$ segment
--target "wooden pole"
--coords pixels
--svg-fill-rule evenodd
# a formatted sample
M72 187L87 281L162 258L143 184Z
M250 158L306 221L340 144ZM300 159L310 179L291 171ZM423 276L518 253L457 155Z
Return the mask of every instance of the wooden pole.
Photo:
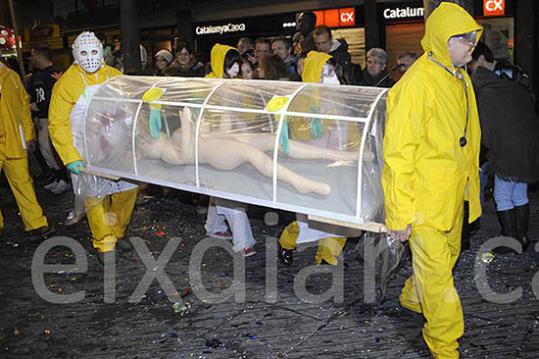
M18 60L21 76L23 78L25 77L25 73L22 56L22 49L20 48L19 35L16 17L14 3L13 5L13 0L8 0L9 4L11 17L12 21L12 25L14 30L15 36L16 48Z

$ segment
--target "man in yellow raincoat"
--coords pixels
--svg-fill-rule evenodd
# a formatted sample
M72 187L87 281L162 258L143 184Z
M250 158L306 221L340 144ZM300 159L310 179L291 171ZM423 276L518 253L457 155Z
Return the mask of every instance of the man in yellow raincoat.
M470 79L463 67L471 60L471 54L483 30L464 9L453 3L442 3L428 18L422 43L425 54L414 63L388 95L386 127L383 148L384 165L382 179L385 198L386 224L393 238L409 242L413 258L413 274L406 282L399 300L403 307L422 314L426 319L423 336L434 358L459 358L458 341L464 330L463 315L459 297L454 285L452 271L460 251L464 201L469 200L469 223L479 217L481 212L479 196L479 169L480 129L475 98Z
M31 145L35 146L35 133L31 118L28 97L18 75L0 61L0 171L4 171L19 208L25 229L34 237L44 237L53 231L48 225L47 220L37 199L29 172L27 150ZM4 229L3 216L0 210L0 237Z
M52 141L61 159L71 173L74 184L84 165L81 153L83 146L84 111L90 95L98 89L100 84L113 77L122 75L117 69L103 63L103 49L101 43L92 32L83 32L75 40L73 44L73 54L75 61L56 83L53 89L49 111L49 130ZM126 228L130 221L137 194L137 186L123 181L112 186L114 189L105 198L91 197L87 198L85 203L86 213L93 238L93 245L100 254L114 250L117 240L124 237ZM129 241L121 241L117 243L121 249L130 249Z

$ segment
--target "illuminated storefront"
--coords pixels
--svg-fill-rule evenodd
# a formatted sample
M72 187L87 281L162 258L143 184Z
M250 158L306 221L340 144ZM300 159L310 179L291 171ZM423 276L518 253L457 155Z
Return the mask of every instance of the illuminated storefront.
M378 7L378 20L384 26L385 34L385 46L388 52L388 68L394 67L398 54L405 52L414 52L419 55L423 52L420 42L424 32L424 16L423 1L404 1L400 2L379 2ZM514 0L475 0L473 10L473 14L477 21L485 27L483 39L495 54L496 58L513 60L514 40Z
M296 31L296 16L300 12L271 15L197 23L192 24L197 49L202 52L208 53L214 43L221 43L235 46L240 37L249 37L254 40L259 37L264 37L268 38L280 36L292 36ZM305 11L312 10L317 16L317 25L327 25L332 31L332 37L346 39L353 62L364 66L365 42L365 31L363 25L363 12L360 6L342 8L318 10L314 9L305 9Z

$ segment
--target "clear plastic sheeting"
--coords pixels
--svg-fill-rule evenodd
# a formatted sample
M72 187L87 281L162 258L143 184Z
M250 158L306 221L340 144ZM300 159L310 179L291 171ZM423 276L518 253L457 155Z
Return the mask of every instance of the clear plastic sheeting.
M381 152L385 114L385 89L289 82L119 76L105 82L91 99L86 114L84 135L85 157L90 168L98 172L243 202L357 224L372 222L383 223L383 198L380 180L382 161Z

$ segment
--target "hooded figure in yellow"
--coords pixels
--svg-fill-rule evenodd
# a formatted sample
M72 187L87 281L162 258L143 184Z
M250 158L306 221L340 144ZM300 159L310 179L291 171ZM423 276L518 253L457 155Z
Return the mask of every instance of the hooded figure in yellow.
M297 215L297 220L289 224L283 231L280 236L279 241L280 248L279 255L280 260L284 263L290 265L293 260L293 253L298 243L302 243L318 241L318 249L314 259L316 264L326 263L332 265L337 265L339 257L346 242L346 238L335 234L310 228L307 219L302 215ZM325 53L314 51L310 51L304 60L301 74L303 82L336 84L340 83L334 71L323 71L331 66L332 56ZM290 120L289 125L291 138L296 140L305 141L310 141L313 137L313 128L319 127L315 131L320 137L324 132L324 126L321 120L316 121L302 118L298 119ZM293 110L301 112L309 112L309 108L314 104L310 103L296 103Z
M239 54L237 50L231 46L219 44L215 44L212 48L210 55L210 60L212 72L204 77L207 78L234 78L238 77L240 70L240 63Z
M92 32L83 32L75 40L73 44L73 54L75 61L54 85L49 110L49 130L52 142L66 167L72 174L73 185L75 186L82 167L84 167L84 160L81 156L83 145L84 113L90 97L95 93L102 83L113 77L121 75L119 71L103 63L103 49L100 42ZM137 194L137 186L120 180L118 183L111 183L110 190L105 198L90 197L86 199L85 205L88 221L93 237L93 246L101 253L112 251L115 247L117 240L123 238L131 217ZM121 241L120 246L126 250L129 246L128 241Z
M35 133L31 118L28 97L19 77L16 73L0 62L0 171L4 171L15 198L21 214L25 230L30 231L41 229L43 235L48 228L48 224L36 197L32 180L29 173L27 154L27 145L35 140ZM4 229L3 217L0 210L0 235Z
M313 50L309 52L305 58L301 60L303 65L300 67L302 82L311 83L319 83L323 82L323 74L324 66L329 66L328 61L332 59L332 56L326 53L318 52ZM294 118L289 120L290 138L299 141L308 141L322 135L324 131L321 120L311 120L303 118ZM316 100L315 104L310 102L298 103L296 99L294 110L301 112L309 112L312 107L319 108L319 104Z
M386 225L394 239L409 242L413 257L413 275L406 282L400 298L401 305L424 316L426 320L423 336L434 358L459 358L458 339L464 334L463 315L459 297L453 282L452 270L460 251L464 201L469 200L469 223L478 218L481 212L479 196L479 169L480 129L475 98L470 79L463 66L471 60L471 54L483 30L468 13L456 4L443 2L428 18L422 43L425 52L389 92L387 100L387 114L383 150L384 166L381 178L385 197Z

